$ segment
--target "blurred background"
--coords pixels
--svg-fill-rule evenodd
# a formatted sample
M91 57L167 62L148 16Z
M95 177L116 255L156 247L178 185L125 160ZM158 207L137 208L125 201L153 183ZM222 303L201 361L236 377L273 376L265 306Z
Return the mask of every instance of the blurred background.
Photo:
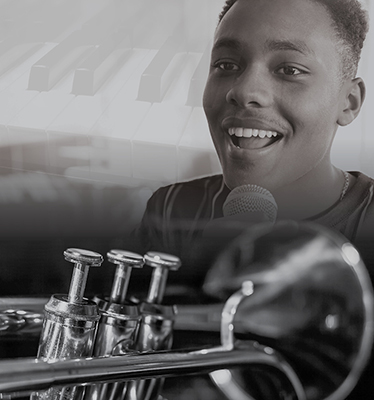
M125 248L128 235L140 220L149 197L159 186L221 172L200 103L208 70L211 42L223 0L24 0L0 0L0 296L32 294L40 295L67 291L72 267L63 259L62 252L69 247L82 247L105 254L112 248ZM354 123L338 131L333 151L333 163L346 170L359 170L374 177L374 141L371 124L374 96L374 38L372 29L365 46L359 73L366 81L368 92L363 111ZM91 271L87 288L94 293L109 290L113 270L104 266L100 270ZM367 0L364 4L370 14L374 14L374 5Z

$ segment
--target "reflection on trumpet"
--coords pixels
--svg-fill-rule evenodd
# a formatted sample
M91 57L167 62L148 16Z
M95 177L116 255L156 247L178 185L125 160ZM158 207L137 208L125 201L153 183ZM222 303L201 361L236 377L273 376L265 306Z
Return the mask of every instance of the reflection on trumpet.
M109 320L119 317L113 313L109 319L110 306L99 306L102 310L98 333L105 326L107 335L95 334L95 348L102 348L112 340L104 353L90 357L89 352L77 354L71 345L74 338L73 329L66 325L59 327L54 321L54 328L49 335L48 346L44 345L46 327L51 325L51 313L47 310L40 345L43 350L57 342L60 355L48 360L49 352L39 350L38 360L24 358L0 362L0 390L3 398L16 398L33 392L46 399L80 399L87 398L120 400L125 399L158 399L160 394L168 398L167 386L161 391L163 378L186 375L209 374L215 385L230 399L265 400L269 399L344 400L352 390L369 359L373 338L373 291L364 266L356 249L341 236L309 223L283 222L272 226L264 224L244 233L221 253L206 279L205 290L228 297L226 304L209 304L201 306L180 305L172 332L162 301L167 271L180 267L178 258L160 253L150 253L145 256L146 263L155 268L147 298L131 304L139 311L138 323L129 340L116 335L115 328L110 335ZM167 325L169 334L179 335L191 331L221 331L221 344L215 347L208 343L203 349L177 349L165 351L170 345L157 347ZM70 261L73 257L81 263L101 263L100 254L69 249L65 254ZM108 253L122 267L130 258L139 267L144 257L123 251L112 251ZM72 296L78 292L71 287L68 296L61 298L91 304L91 300L80 297L83 292L86 274L79 272L79 279L73 278L79 288L79 296ZM113 300L118 299L113 290L106 304L117 304ZM126 293L129 274L121 286ZM118 277L123 274L116 274L113 286L118 288ZM153 310L152 319L143 310ZM120 295L124 303L131 301ZM145 327L152 320L153 326Z

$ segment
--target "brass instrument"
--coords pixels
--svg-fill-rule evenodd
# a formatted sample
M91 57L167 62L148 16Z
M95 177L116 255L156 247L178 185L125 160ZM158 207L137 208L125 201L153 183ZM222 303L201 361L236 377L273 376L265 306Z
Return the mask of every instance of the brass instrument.
M220 332L222 344L215 346L208 344L202 349L182 349L141 351L135 346L129 346L127 354L119 355L69 357L65 355L57 361L27 358L0 361L0 398L16 398L47 390L51 387L64 388L83 388L101 384L115 385L121 382L209 373L214 384L231 400L291 399L306 400L343 400L354 388L370 357L373 339L373 291L368 274L357 250L343 237L324 228L308 223L281 222L272 227L267 224L258 225L234 240L221 254L207 276L205 291L228 299L225 304L217 303L200 306L179 304L174 326L174 336L184 332ZM2 336L11 333L21 335L23 325L26 332L40 329L42 299L29 311L22 300L3 299L1 303L0 330ZM116 399L133 398L124 388ZM10 311L17 302L22 309ZM22 319L23 312L25 322L14 322ZM152 398L160 398L157 391ZM133 385L121 385L126 389Z

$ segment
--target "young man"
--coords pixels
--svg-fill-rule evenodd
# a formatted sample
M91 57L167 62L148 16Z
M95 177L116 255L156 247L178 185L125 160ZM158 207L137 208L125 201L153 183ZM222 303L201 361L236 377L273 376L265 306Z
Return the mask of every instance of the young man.
M181 256L187 280L201 283L213 252L204 252L206 231L219 231L225 241L229 229L225 229L225 221L230 222L230 218L223 217L222 207L231 190L246 184L254 184L271 192L277 205L277 219L310 220L339 231L359 247L367 264L371 257L371 221L374 222L373 181L361 173L342 171L331 164L330 151L338 127L351 123L359 113L365 97L365 86L363 80L356 76L358 62L368 26L367 17L357 0L228 0L223 8L215 34L209 75L204 94L203 103L212 138L222 166L223 174L161 188L150 199L137 236L139 250L152 249L171 252ZM243 222L244 228L254 221Z
M337 230L357 245L370 272L374 270L374 254L372 242L374 226L373 180L359 172L345 172L331 164L330 151L338 127L351 123L359 113L365 97L365 86L363 80L355 75L368 24L366 15L357 0L227 0L219 20L214 39L209 75L204 94L203 104L213 141L222 166L223 174L161 188L150 199L141 225L137 231L138 252L150 249L169 252L181 256L183 266L178 273L179 279L197 285L202 282L214 256L221 248L205 252L207 230L221 237L220 245L231 239L228 222L233 222L232 218L224 216L222 209L230 190L250 184L269 190L277 205L277 219L308 220ZM371 398L374 390L365 383L353 394L351 398ZM257 221L241 217L244 229Z

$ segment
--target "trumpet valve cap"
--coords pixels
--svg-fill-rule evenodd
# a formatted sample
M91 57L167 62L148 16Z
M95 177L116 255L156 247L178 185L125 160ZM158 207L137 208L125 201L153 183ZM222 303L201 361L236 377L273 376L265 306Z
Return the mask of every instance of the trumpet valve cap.
M104 259L101 254L87 250L80 249L74 248L70 248L63 252L66 260L75 264L71 280L68 297L68 303L78 304L83 301L84 293L85 288L88 274L89 267L99 267Z
M129 251L115 249L113 250L112 250L107 253L108 261L115 264L120 265L124 265L133 268L142 268L144 264L144 260L143 256L140 255Z

